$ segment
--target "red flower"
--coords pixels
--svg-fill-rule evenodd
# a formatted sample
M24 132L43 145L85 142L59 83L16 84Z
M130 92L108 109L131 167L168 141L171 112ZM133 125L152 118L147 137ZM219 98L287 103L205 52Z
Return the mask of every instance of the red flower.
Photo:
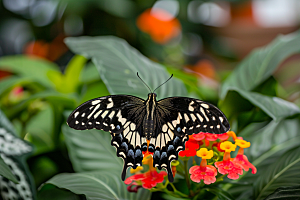
M233 163L234 162L238 164L246 171L248 171L250 167L251 170L252 168L252 174L255 174L257 171L256 167L248 161L248 159L245 155L241 155L239 154L233 159Z
M156 186L158 182L159 183L160 183L164 181L164 178L167 174L167 172L163 171L162 170L159 174L156 170L152 170L142 174L137 174L127 178L124 182L126 184L139 185L138 182L140 181L142 185L142 187L146 189L150 189ZM135 183L131 183L134 181L136 181Z
M194 166L189 169L189 173L192 175L190 177L192 181L199 183L201 180L202 179L203 179L205 184L210 184L215 182L216 181L217 169L214 167L210 165L205 166L207 167L195 166Z
M203 141L201 140L205 139L206 133L202 132L197 133L199 134L194 134L192 135L194 140L199 141Z
M224 174L228 174L227 178L234 179L234 180L239 178L240 177L238 176L243 174L243 170L242 170L241 166L236 163L231 161L231 160L225 160L218 162L215 163L215 165L218 169L218 172L224 175Z
M194 140L193 137L194 136L189 136L189 140L185 143L185 150L179 152L179 156L184 157L182 156L192 157L190 156L195 156L196 154L196 150L200 149L199 148L199 144L198 141Z
M207 133L206 136L206 140L211 141L216 141L218 138L218 134Z

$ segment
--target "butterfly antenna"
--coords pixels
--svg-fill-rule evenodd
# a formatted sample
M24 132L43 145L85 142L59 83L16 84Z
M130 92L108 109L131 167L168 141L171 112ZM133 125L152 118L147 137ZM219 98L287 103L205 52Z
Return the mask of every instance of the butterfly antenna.
M155 90L156 90L170 80L173 76L173 74L169 77L171 78L169 78L163 83L156 88L153 92L154 94Z
M137 75L138 77L144 84L149 90L152 94L153 93L150 88L142 79L139 75L137 71Z

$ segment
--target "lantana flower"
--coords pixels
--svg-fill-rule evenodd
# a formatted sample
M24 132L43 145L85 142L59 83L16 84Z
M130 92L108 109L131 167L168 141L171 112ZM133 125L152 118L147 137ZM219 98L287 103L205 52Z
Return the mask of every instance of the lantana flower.
M256 167L248 161L248 159L244 153L244 148L246 148L250 147L251 143L244 140L240 139L236 139L235 142L236 145L240 147L240 148L237 155L233 160L233 162L235 162L239 164L245 171L248 171L250 167L252 170L252 174L255 174L257 171Z
M222 143L221 142L220 148L225 151L223 158L223 161L215 162L215 166L218 168L218 172L224 175L228 173L227 177L234 180L239 178L239 175L242 175L243 173L242 167L237 163L231 161L230 153L231 151L235 151L236 147L236 145L231 143L230 141L226 141Z
M202 160L200 164L200 166L194 166L189 169L189 173L192 175L190 177L192 181L199 183L202 179L203 180L205 184L210 184L215 182L216 180L217 170L214 166L208 165L207 164L207 159L211 159L213 156L213 151L211 150L208 151L207 148L202 148L198 151L197 152L197 156L202 158Z
M190 156L195 156L196 154L196 150L198 150L200 146L199 145L198 141L195 140L191 134L189 137L189 139L185 144L185 150L179 152L179 156L184 157L182 156L192 157Z

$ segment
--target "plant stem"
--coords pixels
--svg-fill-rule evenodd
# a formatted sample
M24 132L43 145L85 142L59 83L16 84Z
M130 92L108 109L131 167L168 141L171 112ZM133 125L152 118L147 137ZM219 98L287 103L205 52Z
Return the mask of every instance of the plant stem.
M190 190L191 187L188 174L189 174L188 170L187 161L184 161L184 165L185 177L188 188Z

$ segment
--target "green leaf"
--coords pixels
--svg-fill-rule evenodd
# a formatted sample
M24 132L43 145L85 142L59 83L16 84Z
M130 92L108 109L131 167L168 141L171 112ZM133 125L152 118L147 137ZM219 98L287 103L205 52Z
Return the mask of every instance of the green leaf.
M60 189L56 187L55 186L50 184L45 184L47 185L43 185L41 189L38 192L38 200L75 200L81 200L84 198L80 198L80 196L73 193L67 190Z
M38 82L46 87L53 88L54 84L49 80L48 75L50 73L54 72L59 72L59 70L58 66L51 62L38 58L32 58L32 57L16 55L17 56L9 56L1 57L0 60L0 69L2 69L18 74L23 77L29 78L31 80Z
M88 200L110 199L119 200L124 200L126 199L131 200L150 199L151 196L149 191L142 188L138 190L138 193L131 193L127 191L127 185L124 184L119 177L113 174L103 171L101 172L87 173L60 174L55 176L45 183L48 184L52 184L60 188L66 189L76 194L84 194Z
M300 185L295 185L297 186L285 187L281 187L277 188L274 192L266 197L265 200L293 200L300 199Z
M277 154L283 150L287 150L294 147L299 144L300 136L299 137L300 124L299 119L288 119L278 122L272 121L268 124L262 128L256 131L252 132L246 131L238 134L247 140L251 142L251 147L245 153L255 159L252 161L254 165L259 165L261 162L270 157Z
M0 175L3 176L8 179L17 184L18 182L18 181L15 176L11 171L10 169L0 156Z
M255 50L241 62L233 72L226 80L222 86L220 96L223 100L229 90L236 90L238 89L248 91L252 90L272 75L282 61L283 61L288 57L296 53L300 52L300 32L296 32L291 34L283 36L278 36L273 42L266 46Z
M115 148L111 146L111 135L107 132L96 130L95 129L91 130L78 131L70 128L65 124L62 128L65 138L70 158L73 166L76 172L93 171L97 170L102 171L109 171L119 175L119 179L121 176L121 172L123 167L123 163L122 159L116 156L116 152Z
M272 97L253 92L244 91L240 89L236 90L239 94L251 102L251 103L260 108L274 120L277 121L281 120L283 118L294 115L298 113L300 113L300 111L299 107L292 103L277 97Z
M227 191L223 190L220 188L212 186L206 188L202 188L205 189L205 190L214 194L218 197L219 200L234 200L234 199Z
M257 179L254 185L254 192L256 199L263 199L272 192L276 189L281 186L295 186L299 185L300 179L300 174L299 170L300 162L300 147L292 149L284 154L275 162L268 166L268 170L263 174Z
M138 96L143 98L147 98L147 88L136 75L137 71L143 79L149 86L152 90L154 89L165 81L170 77L165 68L161 65L150 60L144 56L122 39L111 36L102 36L100 37L88 37L68 38L64 40L71 50L77 54L80 54L87 58L91 58L99 71L101 77L107 87L108 91L112 94L129 94ZM157 92L159 98L162 98L170 96L186 96L187 92L183 83L174 77L165 85L160 88Z

